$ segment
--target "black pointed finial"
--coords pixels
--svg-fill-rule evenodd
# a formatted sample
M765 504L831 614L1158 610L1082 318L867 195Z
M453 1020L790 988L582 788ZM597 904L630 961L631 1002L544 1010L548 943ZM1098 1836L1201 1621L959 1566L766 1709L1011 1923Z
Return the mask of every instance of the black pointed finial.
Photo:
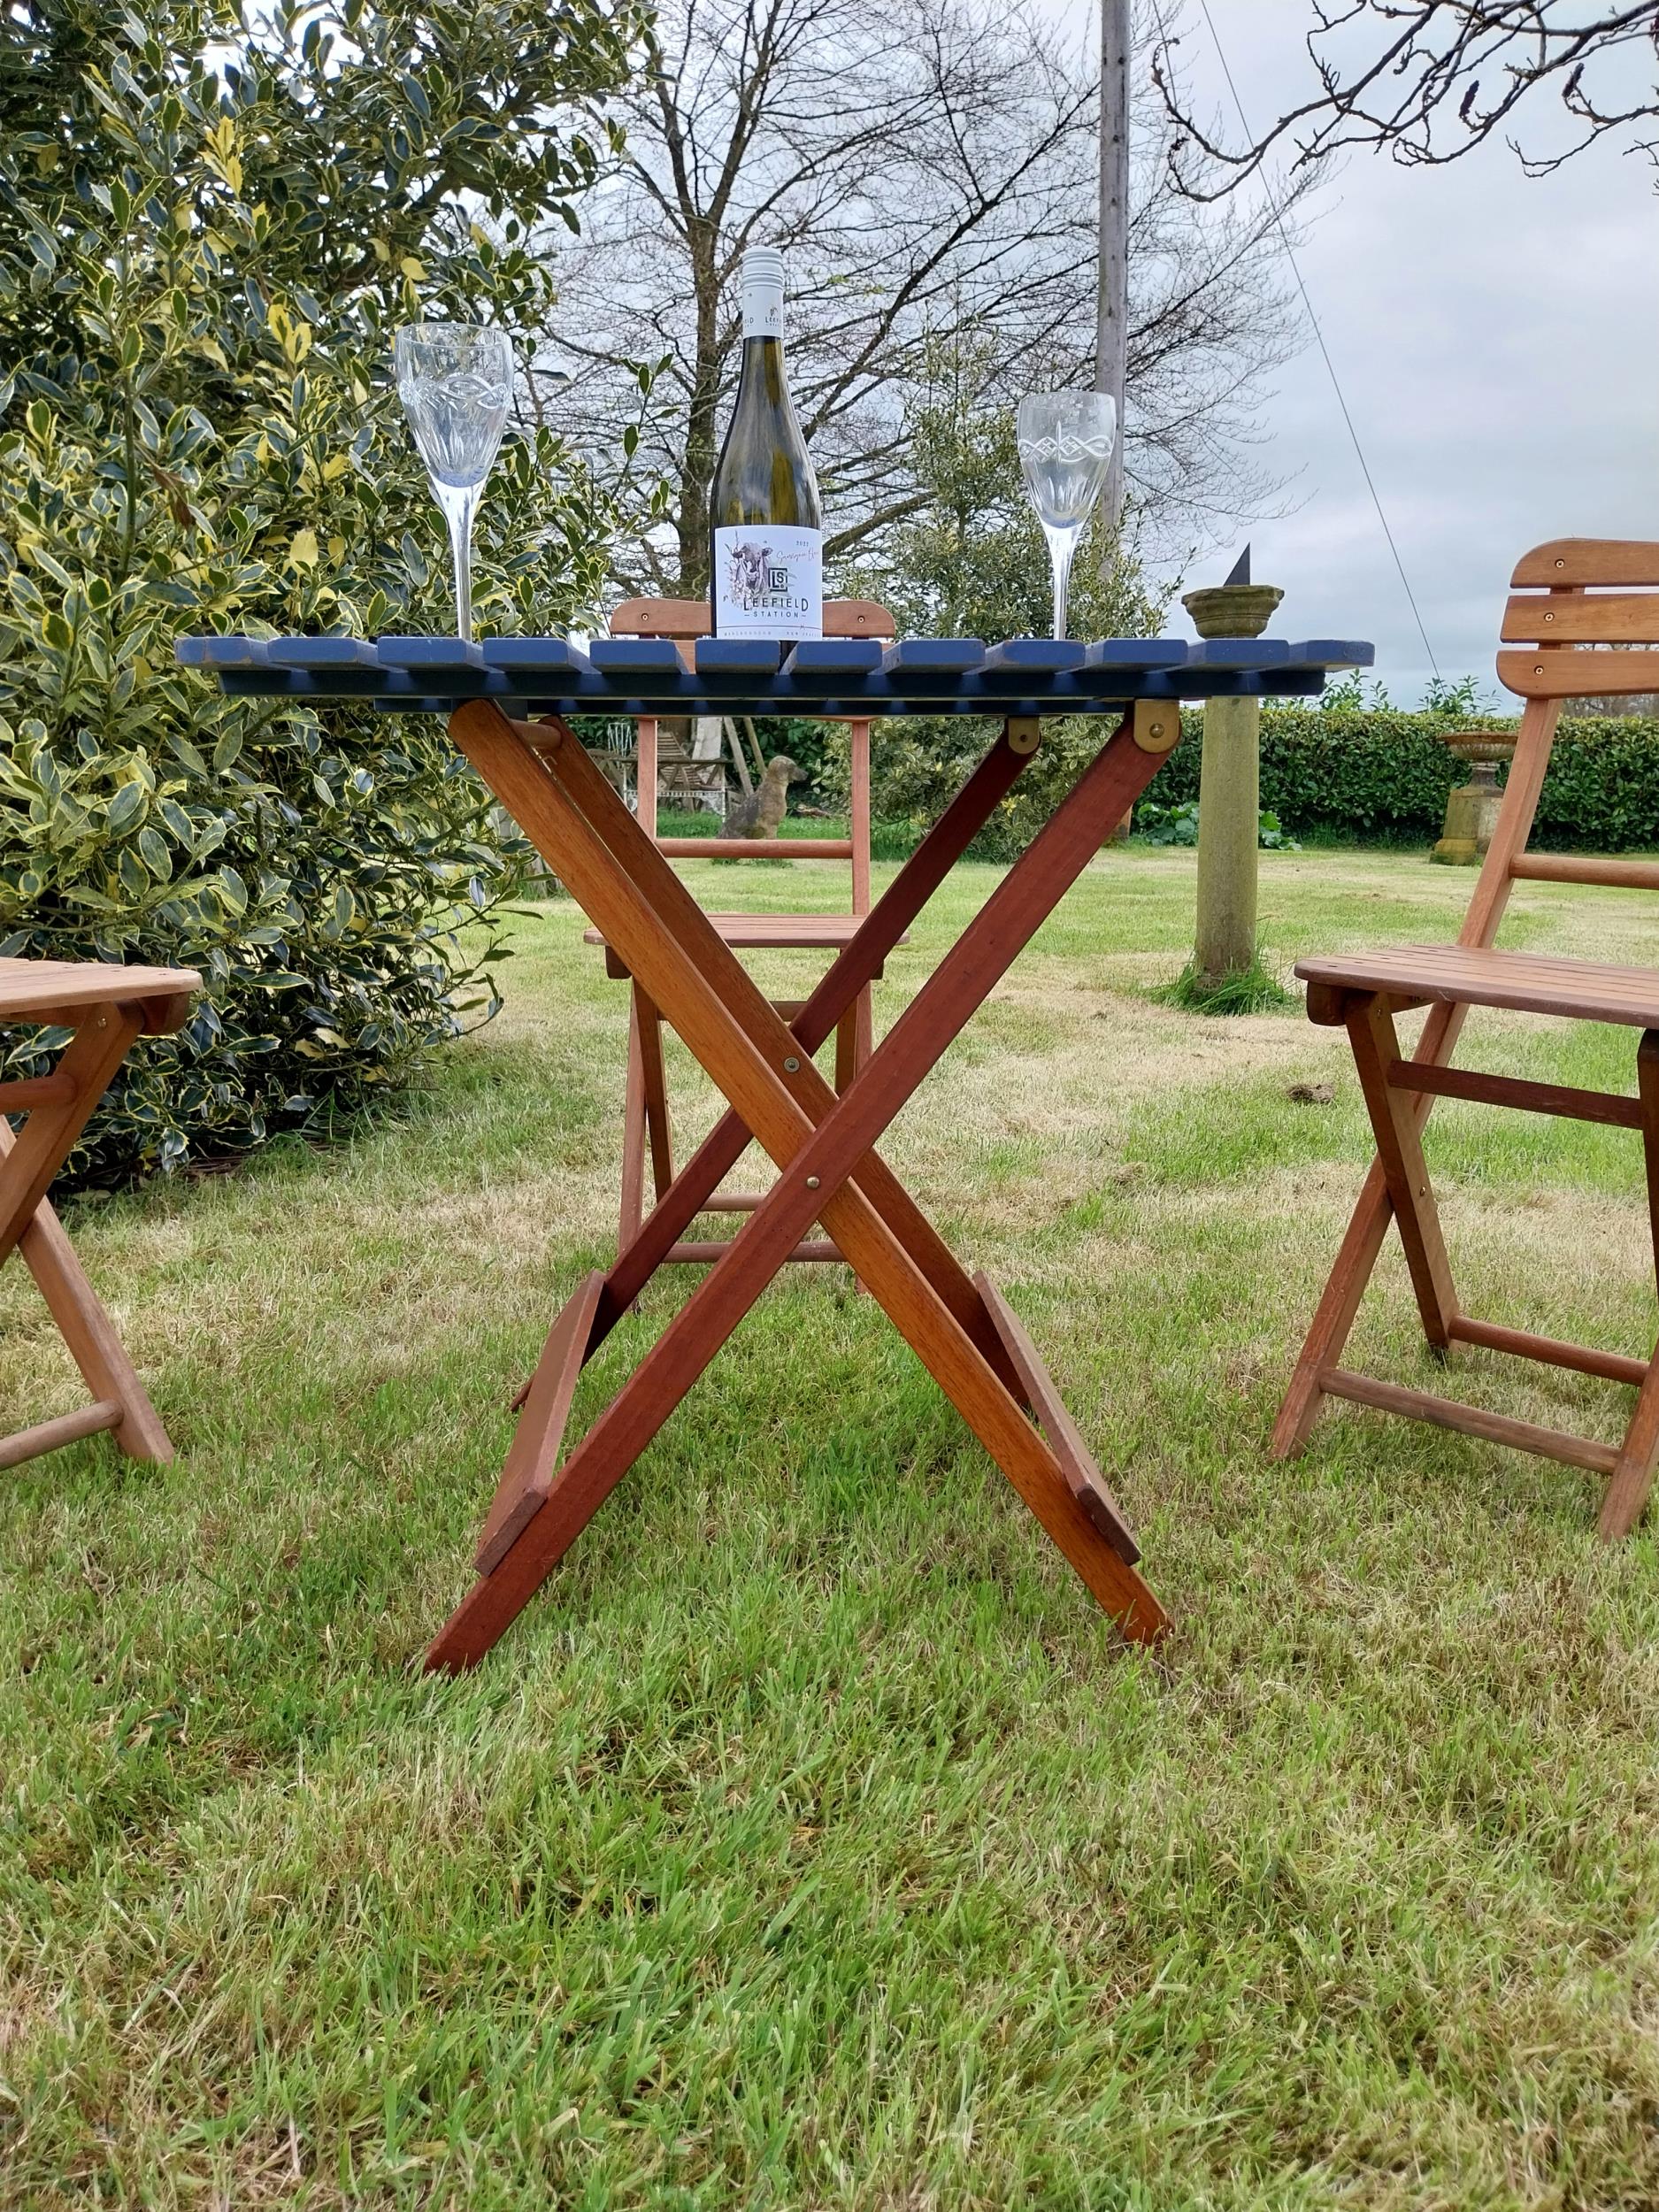
M1233 568L1225 580L1225 586L1248 586L1251 583L1250 566L1250 546L1248 541Z

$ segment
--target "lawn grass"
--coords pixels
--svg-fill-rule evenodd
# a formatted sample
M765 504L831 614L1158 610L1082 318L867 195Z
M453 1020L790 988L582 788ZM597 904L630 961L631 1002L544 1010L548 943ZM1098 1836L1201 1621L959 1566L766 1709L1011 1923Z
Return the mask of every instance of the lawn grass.
M885 1147L964 1256L1010 1289L1142 1534L1146 1571L1179 1624L1156 1657L1127 1654L878 1311L837 1270L797 1270L772 1291L490 1661L465 1680L432 1681L413 1663L455 1599L511 1428L507 1402L561 1297L611 1247L625 1004L563 902L520 924L505 1013L379 1126L330 1152L286 1147L238 1173L77 1209L73 1225L181 1449L168 1470L129 1467L100 1439L0 1479L0 2204L36 2212L93 2206L1102 2208L1102 2212L1652 2208L1659 2200L1658 1580L1652 1533L1603 1549L1588 1477L1339 1407L1297 1463L1266 1462L1270 1421L1370 1149L1343 1040L1291 1014L1209 1022L1150 1001L1190 949L1193 856L1114 850L1094 865ZM1444 1103L1430 1140L1466 1303L1475 1312L1633 1350L1655 1330L1639 1154L1631 1135ZM1304 852L1263 861L1263 930L1273 954L1448 934L1471 879L1406 856ZM1509 941L1607 956L1651 956L1640 895L1518 886ZM1633 1034L1477 1017L1484 1064L1630 1089ZM25 1274L0 1273L0 1427L46 1417L76 1394ZM1456 1387L1525 1417L1613 1435L1630 1398L1610 1385L1466 1354ZM890 1022L997 872L964 867L887 971L878 1019ZM1351 1358L1404 1380L1431 1376L1393 1248ZM576 1423L591 1417L687 1288L661 1277L583 1380ZM833 902L833 872L798 864L744 877L751 903ZM674 1048L684 1125L705 1125L712 1096ZM703 896L733 902L728 871L688 869ZM1327 1080L1333 1104L1295 1103L1290 1085Z

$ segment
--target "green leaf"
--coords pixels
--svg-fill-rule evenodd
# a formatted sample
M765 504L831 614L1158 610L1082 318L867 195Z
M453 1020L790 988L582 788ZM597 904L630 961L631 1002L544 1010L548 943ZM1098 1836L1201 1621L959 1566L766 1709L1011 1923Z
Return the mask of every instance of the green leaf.
M127 782L119 787L109 803L105 818L107 828L111 834L120 834L136 823L144 811L146 797L142 786L136 782Z

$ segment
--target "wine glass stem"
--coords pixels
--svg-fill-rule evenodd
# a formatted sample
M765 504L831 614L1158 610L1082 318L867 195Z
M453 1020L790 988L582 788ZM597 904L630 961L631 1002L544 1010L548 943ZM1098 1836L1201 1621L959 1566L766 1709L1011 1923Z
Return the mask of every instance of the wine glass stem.
M438 496L448 523L453 561L457 637L464 641L472 641L471 541L478 498L478 488L438 487Z
M1069 528L1045 526L1050 554L1053 574L1053 637L1059 641L1066 636L1066 618L1069 577L1077 536L1076 531Z

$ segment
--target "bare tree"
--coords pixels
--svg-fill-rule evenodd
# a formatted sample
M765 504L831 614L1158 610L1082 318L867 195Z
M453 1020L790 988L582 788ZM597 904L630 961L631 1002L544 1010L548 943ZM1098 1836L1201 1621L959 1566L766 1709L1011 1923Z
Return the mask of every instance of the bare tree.
M1305 173L1343 148L1386 148L1402 164L1436 165L1457 159L1501 133L1530 174L1548 173L1593 142L1613 134L1659 162L1659 0L1621 7L1584 6L1579 0L1312 0L1316 22L1305 42L1319 81L1320 92L1281 116L1261 139L1228 147L1195 121L1170 54L1179 37L1165 38L1153 70L1179 134L1171 148L1171 173L1182 192L1196 200L1213 200L1256 173L1276 148L1294 149L1290 172ZM1515 134L1523 106L1534 119L1552 92L1566 123L1567 143L1526 145Z
M1088 57L1064 53L1041 19L995 0L665 0L625 113L627 143L584 211L584 234L557 249L560 297L549 351L571 378L558 402L563 422L603 470L654 373L636 466L667 480L671 526L640 529L626 582L695 592L706 586L709 495L720 426L740 356L735 280L749 243L780 245L788 256L790 374L825 493L830 558L876 558L882 537L930 499L909 466L909 420L931 350L972 338L997 399L1038 385L1094 381L1099 86ZM1129 497L1173 532L1203 531L1207 514L1251 512L1267 492L1248 449L1260 384L1294 346L1271 216L1232 208L1200 213L1171 190L1165 174L1170 127L1148 80L1139 89L1146 121L1136 135L1127 361Z

